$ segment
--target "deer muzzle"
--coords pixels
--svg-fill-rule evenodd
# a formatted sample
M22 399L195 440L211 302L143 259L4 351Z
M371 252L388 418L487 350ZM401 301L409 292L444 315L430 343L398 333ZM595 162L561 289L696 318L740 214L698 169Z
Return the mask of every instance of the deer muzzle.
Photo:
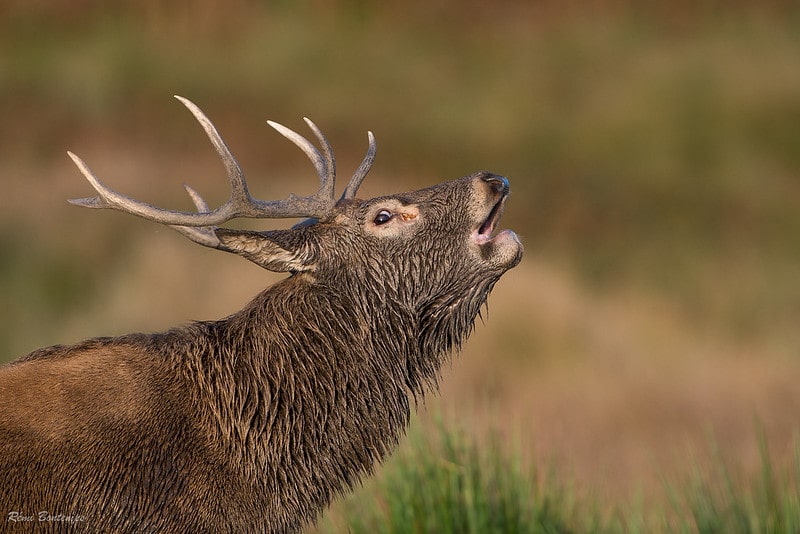
M502 176L486 173L481 173L478 178L482 182L487 195L487 211L484 218L472 233L472 238L481 250L481 254L485 260L495 266L507 269L513 267L521 260L523 249L522 245L516 233L511 230L505 230L495 233L510 192L509 180Z

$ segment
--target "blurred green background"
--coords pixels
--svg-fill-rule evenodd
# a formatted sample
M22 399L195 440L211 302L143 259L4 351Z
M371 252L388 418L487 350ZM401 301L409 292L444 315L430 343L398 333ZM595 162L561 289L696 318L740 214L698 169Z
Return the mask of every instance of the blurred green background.
M172 231L124 215L71 208L64 200L92 193L64 153L68 148L81 156L114 188L165 207L189 208L181 183L191 183L214 205L228 195L223 170L200 128L171 94L188 96L211 117L243 165L254 194L267 199L314 191L317 178L302 154L263 124L268 117L300 130L302 116L312 117L334 144L341 176L353 171L365 151L367 128L378 136L378 159L362 190L363 197L408 190L486 169L510 177L513 192L502 225L517 230L526 245L526 259L497 285L488 318L445 377L442 395L428 405L480 429L495 428L519 438L533 459L556 459L582 487L615 495L649 495L659 476L679 469L686 450L714 435L725 453L757 465L753 420L762 423L778 458L788 454L800 412L800 13L790 2L491 2L440 0L394 4L359 1L112 3L87 1L5 2L0 7L0 262L0 356L4 362L40 346L225 316L277 278L237 259L196 247Z

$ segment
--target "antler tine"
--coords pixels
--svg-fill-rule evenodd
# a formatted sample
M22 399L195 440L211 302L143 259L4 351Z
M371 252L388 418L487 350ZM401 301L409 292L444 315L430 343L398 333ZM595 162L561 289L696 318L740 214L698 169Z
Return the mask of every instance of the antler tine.
M336 171L336 165L333 150L327 138L317 126L314 122L304 116L304 121L316 136L320 144L325 159L326 167L326 171L325 176L320 175L321 183L321 194L324 189L326 197L333 198L335 185Z
M147 219L156 220L164 214L168 215L175 214L183 214L183 212L174 212L170 210L163 210L144 202L136 200L113 190L107 186L96 176L82 159L69 150L67 153L81 172L100 195L96 197L69 200L70 204L92 208L109 208L127 212ZM157 220L169 224L175 224L179 222L176 217L174 222Z
M191 240L202 245L213 248L216 248L221 244L212 226L200 227L195 227L172 225L171 227ZM188 184L184 184L184 188L188 193L199 212L208 212L209 208L207 204L200 194Z
M349 181L345 189L341 198L344 199L350 199L354 198L361 184L370 170L376 155L376 141L372 131L368 131L368 136L369 144L367 153L356 171Z
M304 152L314 165L322 182L328 171L326 163L319 151L310 141L298 133L281 124L271 120L267 120L268 125L274 129L284 137L293 143Z
M210 210L209 206L196 190L187 184L184 184L184 188L187 192L192 200L199 213L209 212Z
M222 138L216 128L210 120L194 103L187 99L177 95L173 96L184 105L194 116L206 133L208 137L221 159L228 175L231 188L231 202L240 203L248 204L251 199L247 187L243 172L239 164Z

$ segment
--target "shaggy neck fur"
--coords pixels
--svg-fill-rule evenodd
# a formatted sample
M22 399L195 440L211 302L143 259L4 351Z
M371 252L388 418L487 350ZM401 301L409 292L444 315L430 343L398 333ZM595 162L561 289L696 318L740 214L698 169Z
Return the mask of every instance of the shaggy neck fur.
M179 372L195 383L197 413L204 414L203 427L213 429L206 445L240 478L257 501L274 503L269 516L283 520L315 517L333 498L349 489L394 449L410 417L410 396L416 399L437 381L441 364L471 331L473 322L491 287L482 283L457 299L434 295L432 301L413 305L401 301L400 291L389 287L381 299L320 286L303 275L295 275L260 294L246 308L224 320L191 325L193 344L185 361L177 362ZM176 355L187 352L166 350ZM303 525L285 524L290 529Z

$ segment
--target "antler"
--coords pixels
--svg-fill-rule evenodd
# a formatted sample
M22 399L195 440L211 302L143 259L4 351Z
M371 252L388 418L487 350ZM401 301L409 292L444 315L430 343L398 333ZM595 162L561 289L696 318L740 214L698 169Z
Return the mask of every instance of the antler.
M320 179L320 189L312 196L299 196L292 194L284 200L258 200L250 196L242 169L210 120L196 105L187 99L176 95L177 99L184 104L200 123L223 162L231 187L231 197L218 208L211 210L199 194L188 185L184 186L192 199L198 212L190 212L162 209L112 190L96 177L83 160L71 152L67 152L82 173L99 194L95 197L69 200L72 204L85 207L113 209L133 214L152 221L171 226L193 240L206 246L216 247L220 244L213 230L214 226L237 218L293 218L306 217L325 220L331 217L336 202L334 197L335 177L335 162L332 148L326 137L311 120L303 118L320 143L322 153L307 139L293 130L272 121L267 121L269 125L300 148L314 164ZM368 132L369 147L366 156L344 190L342 199L354 198L358 188L369 171L376 153L376 143L372 132Z

